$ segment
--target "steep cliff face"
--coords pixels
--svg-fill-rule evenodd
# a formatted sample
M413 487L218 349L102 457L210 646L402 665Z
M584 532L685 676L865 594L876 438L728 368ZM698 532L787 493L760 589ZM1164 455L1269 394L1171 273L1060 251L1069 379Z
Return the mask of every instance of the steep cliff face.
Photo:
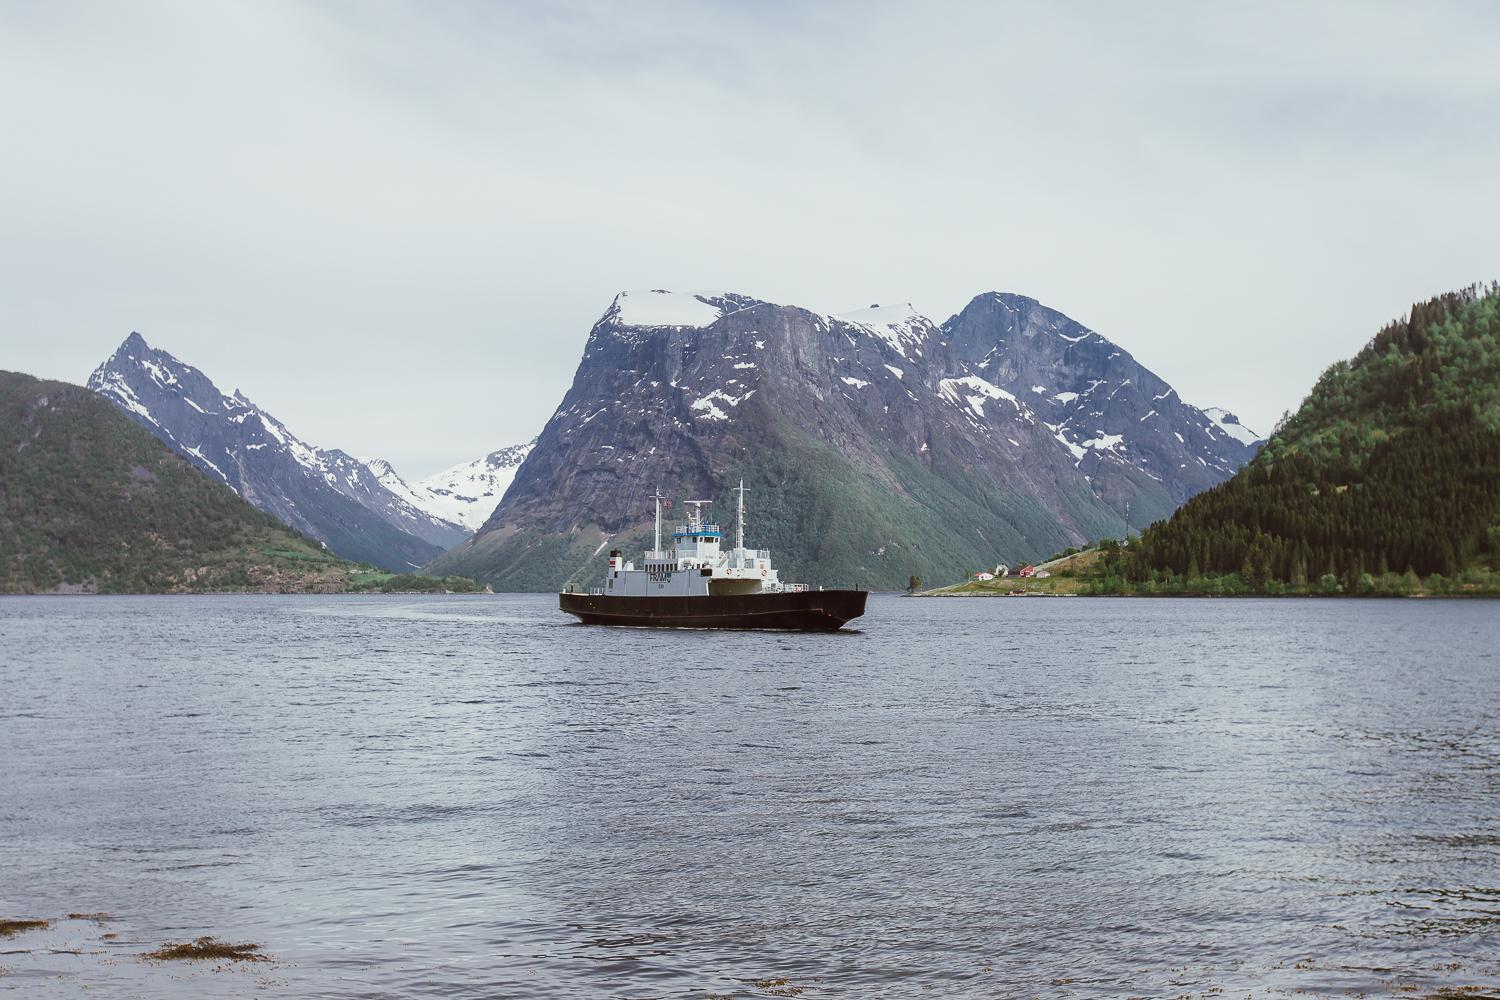
M238 392L226 396L205 374L165 352L151 348L140 334L134 333L91 375L87 387L105 397L212 478L229 486L249 503L325 544L338 555L394 571L410 571L468 536L464 527L435 517L390 492L364 463L340 450L315 448L295 436L278 420Z
M902 304L831 316L731 293L652 293L621 293L591 331L572 386L538 439L501 504L475 537L434 562L435 570L480 575L500 588L547 589L587 575L608 543L638 544L644 536L653 489L659 485L681 497L720 499L741 476L751 487L750 542L772 548L790 576L816 582L898 587L911 575L947 576L968 566L1032 557L1090 538L1124 533L1127 521L1140 526L1171 511L1179 499L1234 471L1238 452L1187 452L1210 444L1207 415L1176 401L1170 389L1104 339L1018 296L982 296L942 327ZM1155 415L1130 409L1160 393ZM1012 317L1022 302L1034 307L1026 320Z

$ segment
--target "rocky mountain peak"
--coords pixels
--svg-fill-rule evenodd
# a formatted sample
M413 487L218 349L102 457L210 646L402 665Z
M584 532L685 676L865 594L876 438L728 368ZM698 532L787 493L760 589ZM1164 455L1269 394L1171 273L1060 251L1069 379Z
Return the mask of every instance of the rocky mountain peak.
M253 505L326 544L339 555L396 570L416 568L468 535L464 527L429 515L387 490L367 467L339 449L319 449L296 436L282 422L238 391L226 397L206 374L163 350L154 348L136 331L88 378L88 387L111 401L209 476L224 483Z
M1166 487L1175 504L1227 477L1254 454L1260 439L1236 424L1232 433L1203 411L1184 402L1171 386L1106 337L1027 296L991 292L977 297L942 327L955 353L971 370L1029 401L1060 443L1072 453L1080 470L1094 480L1115 460L1137 468Z

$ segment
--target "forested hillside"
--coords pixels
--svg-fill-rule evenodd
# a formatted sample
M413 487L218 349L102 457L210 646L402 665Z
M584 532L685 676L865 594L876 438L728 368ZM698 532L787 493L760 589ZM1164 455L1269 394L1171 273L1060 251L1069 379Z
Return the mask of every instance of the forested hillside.
M322 546L250 506L225 485L213 482L98 395L82 387L0 371L0 594L58 591L132 593L229 590L322 591L351 589L385 574L358 574L359 566L330 555Z
M1428 578L1426 589L1441 592L1494 585L1491 572L1500 562L1500 290L1494 284L1443 295L1413 307L1408 316L1385 327L1350 361L1337 363L1324 372L1301 407L1238 475L1190 500L1171 518L1148 529L1125 560L1125 573L1134 580L1161 583L1234 575L1244 589L1276 591L1288 587L1328 592L1411 591L1418 577Z

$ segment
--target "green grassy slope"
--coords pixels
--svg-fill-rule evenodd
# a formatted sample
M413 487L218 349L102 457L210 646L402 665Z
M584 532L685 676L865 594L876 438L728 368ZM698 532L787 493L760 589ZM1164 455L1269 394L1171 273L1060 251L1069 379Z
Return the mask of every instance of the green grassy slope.
M1377 593L1395 576L1438 577L1438 593L1446 582L1468 577L1479 587L1500 562L1500 293L1493 287L1444 295L1413 307L1410 316L1386 327L1351 361L1337 363L1325 371L1305 401L1255 459L1230 480L1190 500L1172 518L1147 530L1126 561L1126 573L1136 580L1235 574L1245 589L1303 588Z
M726 488L713 509L729 531L736 500L733 488L742 476L748 489L748 545L770 549L784 579L834 586L903 589L911 575L939 576L976 562L993 564L1003 552L1021 551L1033 544L1058 548L1068 543L1055 518L1032 499L983 488L963 469L937 462L930 471L906 455L884 455L886 467L900 485L899 491L855 467L836 450L785 422L776 428L778 439L752 462L728 465L722 478Z

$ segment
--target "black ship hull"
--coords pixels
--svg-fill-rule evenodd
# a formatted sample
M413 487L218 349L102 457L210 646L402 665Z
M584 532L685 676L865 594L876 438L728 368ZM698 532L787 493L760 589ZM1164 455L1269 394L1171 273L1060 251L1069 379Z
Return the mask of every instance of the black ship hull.
M804 591L741 595L678 597L622 597L563 592L559 596L560 609L579 618L583 623L643 627L833 631L864 614L867 592L859 590Z

